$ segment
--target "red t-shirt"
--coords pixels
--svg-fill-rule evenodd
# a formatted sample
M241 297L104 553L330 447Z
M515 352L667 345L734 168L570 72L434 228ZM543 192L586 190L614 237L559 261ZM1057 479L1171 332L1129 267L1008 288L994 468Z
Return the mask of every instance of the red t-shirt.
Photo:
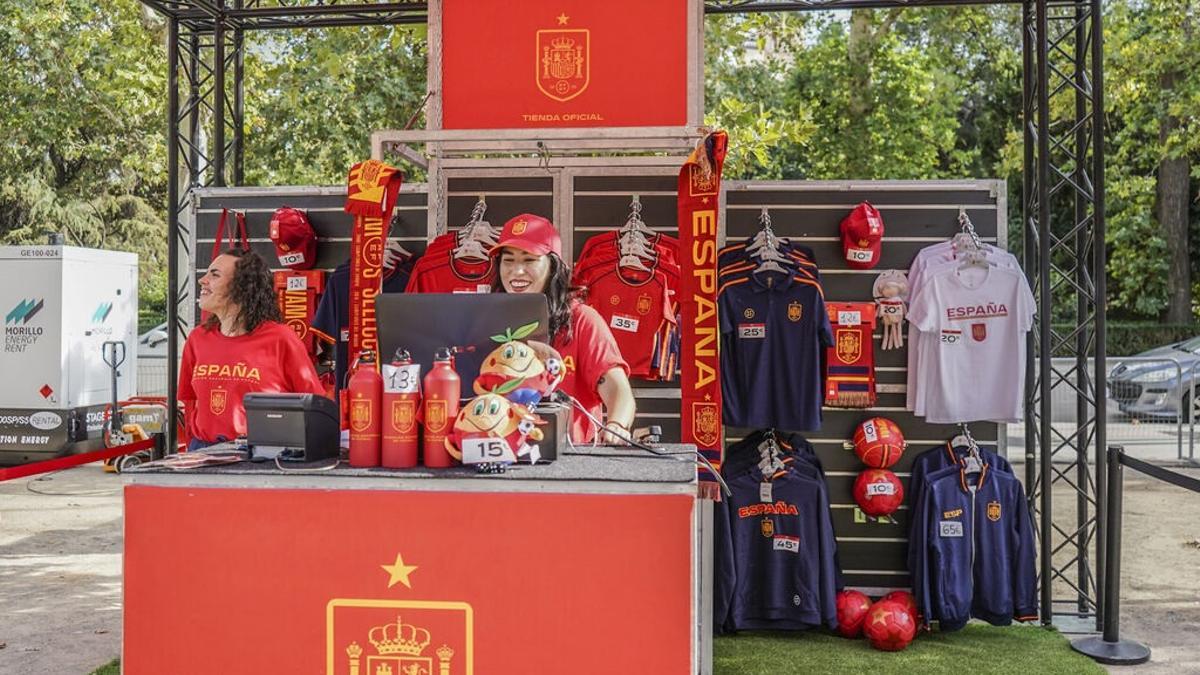
M573 303L571 311L572 336L569 344L555 338L552 345L563 358L565 369L564 379L560 388L573 397L597 419L603 421L603 403L598 391L599 379L613 367L620 368L628 374L629 368L622 357L613 335L598 313L590 307L581 303ZM575 443L591 442L595 435L594 425L581 411L572 408L571 437Z
M249 334L234 337L223 336L220 331L198 327L191 332L184 346L177 397L186 405L188 430L191 437L214 443L220 435L230 440L246 433L246 418L242 396L252 392L284 392L324 394L325 390L303 345L292 329L281 323L266 321Z
M458 235L452 232L435 238L414 266L405 291L409 293L436 293L467 292L472 293L489 292L496 276L495 261L491 259L484 261L468 259L453 259L453 249L458 245Z
M678 285L670 280L669 275L660 270L649 273L635 270L617 268L615 260L607 272L593 277L588 287L588 305L594 308L609 328L615 338L621 354L630 366L630 375L637 377L649 377L652 373L652 357L659 348L664 321L674 323L675 317L672 307L673 287Z

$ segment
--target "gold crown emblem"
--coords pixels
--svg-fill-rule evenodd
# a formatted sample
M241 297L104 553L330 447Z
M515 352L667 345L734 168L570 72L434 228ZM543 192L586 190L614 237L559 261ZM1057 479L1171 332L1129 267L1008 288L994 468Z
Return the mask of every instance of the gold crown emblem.
M430 633L426 629L403 623L398 615L395 623L373 627L369 633L368 638L380 655L392 655L396 654L418 656L429 645L431 638Z
M551 45L556 49L571 49L575 44L575 40L567 37L559 37L551 41Z

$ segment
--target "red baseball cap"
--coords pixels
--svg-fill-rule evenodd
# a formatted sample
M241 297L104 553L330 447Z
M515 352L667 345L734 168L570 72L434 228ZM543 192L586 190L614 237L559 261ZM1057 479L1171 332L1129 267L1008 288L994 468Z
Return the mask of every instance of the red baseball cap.
M283 267L302 270L314 268L316 261L316 251L317 237L305 213L301 210L286 206L278 209L272 215L269 234L271 240L274 244L279 262Z
M878 210L867 202L862 202L841 222L840 229L845 259L849 267L855 269L872 269L879 263L881 255L881 243L884 233L884 224Z
M504 247L512 247L538 256L553 253L561 257L562 253L561 238L555 226L547 219L536 215L526 213L515 216L504 224L497 243L491 252L495 255Z

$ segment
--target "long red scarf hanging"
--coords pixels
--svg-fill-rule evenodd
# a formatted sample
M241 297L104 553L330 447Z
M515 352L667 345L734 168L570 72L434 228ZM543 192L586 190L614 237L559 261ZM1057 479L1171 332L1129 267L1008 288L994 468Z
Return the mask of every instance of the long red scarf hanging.
M308 329L316 310L319 298L324 289L324 272L319 270L282 270L273 273L277 303L286 324L294 330L304 345L310 357L316 357L317 335Z
M350 292L349 303L350 314L348 362L353 363L362 350L378 351L375 306L375 296L380 292L385 244L392 213L402 181L400 170L376 160L368 160L353 166L349 172L347 199L344 210L355 216L351 240Z
M876 321L874 303L845 303L829 302L826 306L834 336L834 345L827 350L825 405L832 407L855 408L867 408L875 405L876 396L873 348L873 331Z
M681 432L683 442L695 444L703 455L719 470L722 454L721 414L722 404L720 387L718 341L719 331L716 300L717 254L720 178L727 147L727 135L720 130L707 136L686 161L679 174L677 203L681 272L680 284L681 324ZM700 468L701 493L714 498L720 497L715 479L706 468Z

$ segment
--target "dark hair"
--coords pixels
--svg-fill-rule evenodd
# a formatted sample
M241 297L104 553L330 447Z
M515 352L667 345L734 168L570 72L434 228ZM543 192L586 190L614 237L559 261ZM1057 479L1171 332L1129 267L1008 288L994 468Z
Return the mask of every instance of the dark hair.
M549 334L551 343L560 338L563 344L569 343L573 337L571 326L571 305L580 298L580 289L571 286L571 271L569 265L558 255L552 252L547 254L550 261L550 271L544 293L547 297L549 312ZM500 277L499 270L499 256L497 256L496 277L492 285L493 292L507 292Z
M234 247L221 251L221 255L227 255L237 259L232 277L229 281L228 292L230 301L239 307L237 321L247 333L254 331L259 325L266 321L282 322L282 316L278 307L274 287L273 279L267 263L259 254ZM211 315L203 325L210 330L219 328L219 320L215 315Z

